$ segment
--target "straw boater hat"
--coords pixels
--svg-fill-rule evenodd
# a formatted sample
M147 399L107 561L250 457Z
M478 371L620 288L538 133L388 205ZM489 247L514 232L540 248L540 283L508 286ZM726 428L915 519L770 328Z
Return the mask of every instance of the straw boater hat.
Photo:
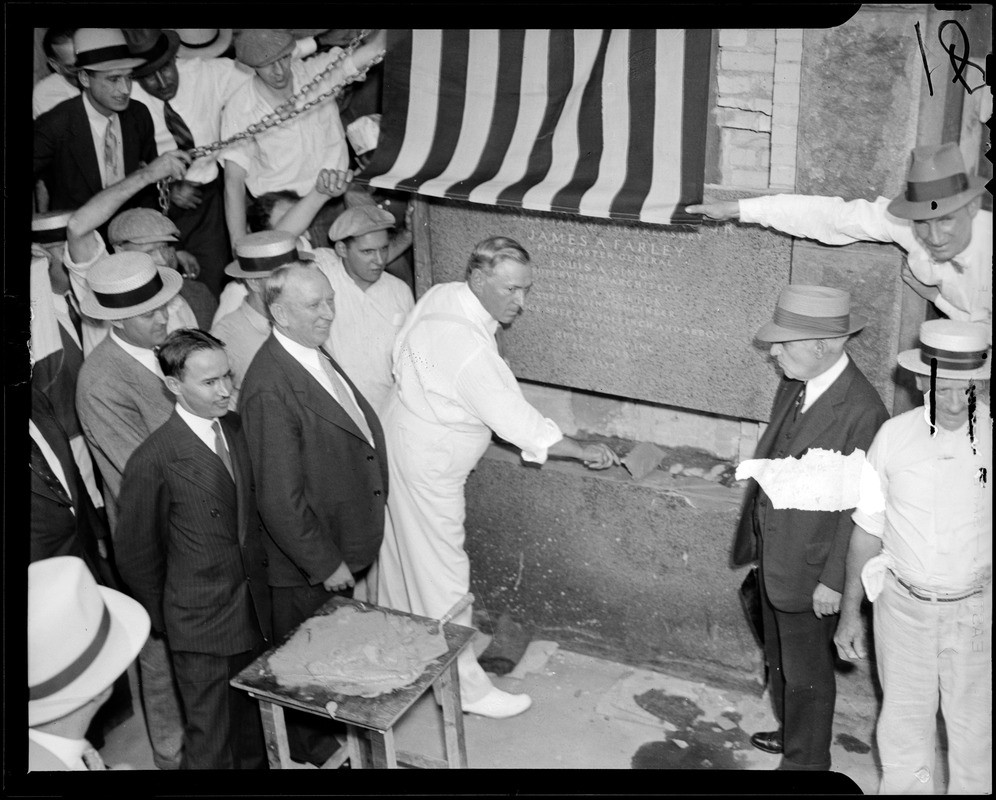
M144 59L135 57L131 52L124 34L121 29L90 28L79 28L73 35L74 48L76 57L75 68L96 71L104 71L130 69L141 66L145 63Z
M314 259L314 254L298 250L295 238L292 234L281 231L262 231L245 236L236 243L235 248L236 261L225 267L225 273L231 277L255 279L268 277L272 271L281 265L298 261L309 261Z
M888 207L888 212L899 218L913 220L925 220L944 216L964 206L985 190L986 180L983 176L967 176L963 156L955 143L944 144L913 148L905 192L892 200Z
M780 294L772 320L759 329L755 338L764 342L781 342L814 339L834 338L852 334L862 329L867 323L867 319L860 315L850 313L850 296L848 291L828 287L804 285L789 285L784 288Z
M328 235L331 241L338 242L348 238L362 236L368 233L394 228L396 221L394 216L375 205L360 205L346 210L337 217L329 229Z
M32 242L43 245L67 241L67 226L73 212L69 211L55 211L34 215L32 221Z
M175 31L156 29L122 29L132 54L143 59L145 63L133 71L133 78L142 78L153 74L176 57L180 42L179 36Z
M232 41L233 29L172 29L177 33L179 40L179 48L177 54L179 58L213 58L221 55L227 51Z
M916 374L931 375L931 360L936 360L936 374L938 378L963 380L976 379L989 379L991 374L991 349L988 343L987 325L980 323L936 319L921 323L919 337L921 347L900 352L897 359L900 366Z
M124 243L145 244L160 242L179 242L180 233L176 225L161 213L153 209L145 208L133 208L120 213L113 219L108 228L108 241L113 246Z
M179 292L184 280L178 271L167 268L157 268L149 254L138 252L125 252L103 257L91 268L87 276L87 283L92 292L83 297L80 304L83 313L95 319L108 320L121 320L141 315L161 307Z
M28 663L28 726L35 726L60 718L83 706L110 686L135 659L149 635L151 619L141 604L120 592L98 585L82 559L70 556L61 556L30 563L28 569L27 657Z

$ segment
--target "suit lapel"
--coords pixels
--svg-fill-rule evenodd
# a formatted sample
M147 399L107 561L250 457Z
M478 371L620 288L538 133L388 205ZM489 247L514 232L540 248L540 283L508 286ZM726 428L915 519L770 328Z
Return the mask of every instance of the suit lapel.
M149 395L150 391L160 391L169 401L170 405L175 404L175 398L169 391L162 379L150 371L136 359L129 354L112 339L109 339L114 346L111 352L114 362L118 365L121 379L133 388L136 398L152 401Z
M353 421L341 406L332 398L328 392L308 370L302 365L271 335L269 340L274 357L288 376L288 383L298 395L302 403L320 417L366 442L366 440Z
M122 150L124 167L126 175L138 167L140 155L139 148L139 137L136 127L135 117L132 111L131 102L125 111L119 113L122 135Z
M754 459L768 458L774 447L776 438L794 407L795 401L804 388L804 382L783 378L777 392L773 405L771 419L755 450Z
M216 453L208 447L175 412L163 426L168 428L169 438L172 443L174 458L171 467L180 477L190 482L200 490L209 493L231 506L236 506L235 487L223 463Z
M804 414L793 439L789 455L796 456L801 454L829 428L834 425L838 417L838 408L844 401L849 387L853 379L854 364L851 360L844 371L814 403L810 409Z
M81 96L76 98L72 110L72 118L71 129L75 129L77 135L69 137L69 148L80 169L82 175L92 193L97 194L103 189L97 157L89 121Z
M235 427L230 419L230 415L221 418L221 424L226 437L233 466L238 504L238 535L240 543L244 542L247 531L247 524L249 517L249 508L251 492L251 477L249 455L244 439Z

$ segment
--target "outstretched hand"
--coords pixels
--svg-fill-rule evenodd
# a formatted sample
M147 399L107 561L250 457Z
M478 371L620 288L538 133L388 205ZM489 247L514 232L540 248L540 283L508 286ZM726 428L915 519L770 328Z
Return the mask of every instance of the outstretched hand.
M182 179L191 163L192 159L189 153L179 150L175 150L163 154L152 161L146 167L152 180L156 181L168 178L176 180Z
M720 201L708 203L685 206L686 213L703 215L712 220L722 221L739 218L739 201L733 200L731 201Z

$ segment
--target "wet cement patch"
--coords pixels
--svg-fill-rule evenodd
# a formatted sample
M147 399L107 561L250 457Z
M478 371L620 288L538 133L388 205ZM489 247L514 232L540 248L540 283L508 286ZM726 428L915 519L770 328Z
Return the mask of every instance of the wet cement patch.
M651 742L641 746L630 763L633 769L708 769L737 770L748 769L746 752L749 747L749 737L739 726L728 724L739 722L740 715L736 713L722 713L723 719L729 721L724 725L703 719L703 709L687 697L668 694L660 689L653 689L634 697L637 704L676 730L666 741Z
M846 733L839 733L835 738L835 743L841 746L847 752L852 753L865 754L870 752L871 746L858 738Z

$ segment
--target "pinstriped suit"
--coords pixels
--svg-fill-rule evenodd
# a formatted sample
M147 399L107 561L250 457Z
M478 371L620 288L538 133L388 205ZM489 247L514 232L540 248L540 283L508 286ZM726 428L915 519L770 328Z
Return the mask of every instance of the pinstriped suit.
M262 767L266 763L258 712L246 693L229 688L227 680L263 650L270 638L270 604L266 576L266 560L249 457L238 414L230 413L220 420L236 474L234 483L221 460L175 413L136 450L125 468L119 503L118 567L124 580L149 613L155 630L166 632L187 720L184 732L184 768L217 768Z

